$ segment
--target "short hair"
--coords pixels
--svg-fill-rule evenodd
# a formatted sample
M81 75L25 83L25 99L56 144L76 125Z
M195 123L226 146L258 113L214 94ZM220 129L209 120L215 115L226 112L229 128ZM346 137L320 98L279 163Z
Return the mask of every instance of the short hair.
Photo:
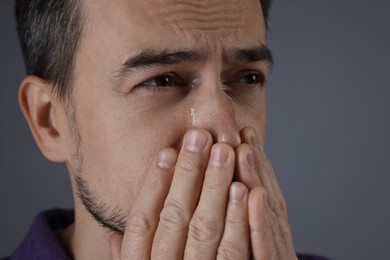
M75 55L79 44L83 26L83 20L81 0L15 0L15 13L18 33L25 63L26 72L30 75L35 75L53 84L53 90L59 99L63 99L67 95L69 95L72 84ZM271 0L260 0L262 6L264 19L267 25L267 22Z
M35 75L54 84L53 90L58 97L62 98L71 91L69 91L72 84L72 80L74 59L83 26L80 0L15 0L15 12L17 28L25 63L26 72L31 75Z

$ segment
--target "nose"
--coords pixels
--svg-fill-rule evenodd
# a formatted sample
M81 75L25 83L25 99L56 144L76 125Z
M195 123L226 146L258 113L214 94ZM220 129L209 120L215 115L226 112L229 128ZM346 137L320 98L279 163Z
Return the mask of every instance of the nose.
M240 130L237 121L234 101L224 92L222 88L215 88L211 90L204 88L204 91L200 89L193 101L190 110L190 115L193 127L203 128L208 130L212 135L214 142L222 142L231 145L234 149L241 143Z

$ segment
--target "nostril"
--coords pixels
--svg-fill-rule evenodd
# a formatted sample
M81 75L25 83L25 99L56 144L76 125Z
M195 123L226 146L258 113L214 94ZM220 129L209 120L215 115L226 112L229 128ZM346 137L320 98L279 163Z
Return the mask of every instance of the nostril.
M238 130L234 129L227 129L225 130L219 130L219 131L216 138L215 137L216 142L222 143L226 143L230 145L234 149L238 147L241 143L241 138Z

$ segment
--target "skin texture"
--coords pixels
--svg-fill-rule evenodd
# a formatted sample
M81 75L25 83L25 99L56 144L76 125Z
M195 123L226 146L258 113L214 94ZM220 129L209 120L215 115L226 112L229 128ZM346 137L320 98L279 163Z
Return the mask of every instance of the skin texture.
M241 49L261 48L265 46L265 28L260 4L258 0L229 1L161 0L156 1L134 0L103 1L85 0L84 4L85 26L74 67L74 83L73 102L67 103L57 100L50 84L34 76L29 76L22 82L19 97L21 106L31 128L35 139L43 154L52 161L65 162L68 168L75 196L76 222L62 233L62 239L70 255L78 259L217 259L243 259L249 256L254 259L296 259L283 196L279 188L271 166L262 149L265 137L266 119L264 79L268 77L270 64L264 60L253 62L239 60L232 54ZM166 52L196 52L196 58L172 64L145 66L123 70L125 61L143 51ZM107 219L117 219L112 228L125 233L115 233L101 226L92 216L78 196L79 190L75 178L82 179L89 191L90 199L103 210L101 214Z

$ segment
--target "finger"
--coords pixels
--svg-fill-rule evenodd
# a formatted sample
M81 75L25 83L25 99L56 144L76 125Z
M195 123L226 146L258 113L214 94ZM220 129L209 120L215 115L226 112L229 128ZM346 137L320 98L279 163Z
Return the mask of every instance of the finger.
M274 172L273 168L270 162L263 149L261 148L259 152L261 157L260 162L260 168L259 172L262 182L269 192L270 196L269 197L269 205L272 211L279 217L287 218L287 209L285 199L283 193L282 193Z
M185 251L185 259L214 259L223 233L225 219L225 215L229 188L231 184L233 176L235 159L235 154L233 149L230 145L222 143L218 143L212 146L210 159L206 170L199 203L190 222Z
M268 208L271 216L270 220L272 223L274 240L277 240L276 244L278 248L278 252L282 251L290 252L294 252L293 242L291 230L288 221L287 209L286 202L277 180L272 166L264 151L263 147L259 142L254 129L247 127L241 133L243 142L249 143L254 151L257 162L257 167L261 182L267 191ZM291 259L294 259L295 255L290 253Z
M254 151L248 144L244 143L239 145L236 149L235 180L242 183L247 186L249 190L253 189L254 187L262 185L261 183L260 176L257 169L257 163Z
M126 228L123 240L122 250L120 255L125 259L149 258L155 231L157 227L159 216L163 206L164 201L168 193L173 173L173 168L176 162L177 153L174 149L166 148L160 152L158 157L147 174L142 188L131 210L126 224ZM115 255L118 247L115 247ZM112 241L116 242L117 240Z
M116 232L112 234L109 239L110 249L111 255L111 259L116 260L120 260L121 258L121 248L123 239L123 235L119 233Z
M271 208L276 210L277 206L276 206L281 196L275 188L275 185L278 186L277 182L275 177L272 177L273 173L273 169L270 165L269 161L264 152L262 146L258 140L256 133L254 129L250 127L245 127L241 132L242 141L250 145L251 149L251 152L253 152L255 159L255 167L261 183L266 189L268 193L269 204L272 205Z
M185 134L182 150L181 148L178 160L176 164L172 184L160 215L160 219L153 242L152 257L164 259L177 259L183 257L184 249L188 231L188 225L199 199L203 179L208 160L209 155L212 142L212 136L205 130L197 129L193 129Z
M242 143L246 143L250 145L252 148L256 149L260 149L260 145L261 145L257 138L255 129L247 126L248 127L243 128L240 133Z
M278 256L277 251L275 244L272 224L271 224L266 192L265 188L260 187L256 187L250 191L249 196L248 210L249 214L249 220L251 243L251 251L252 259L261 260L268 260L277 259Z
M245 185L238 182L231 183L229 194L229 199L225 223L225 227L222 239L218 249L217 259L248 259L250 243L249 238L248 204L248 191Z
M273 194L268 199L268 205L270 221L274 239L278 254L280 259L296 259L293 243L292 235L288 220L287 208L286 204L285 199L281 191L275 176L272 166L270 162L265 154L263 148L259 151L262 153L264 165L263 164L260 170L260 176L264 183L267 183L270 192L266 194Z
M285 218L287 218L287 210L286 206L285 199L282 193L277 180L272 166L269 160L264 151L263 146L259 142L254 129L247 126L241 133L243 142L249 143L254 153L256 162L256 166L262 185L267 189L268 195L268 201L271 208L275 213L278 216Z

